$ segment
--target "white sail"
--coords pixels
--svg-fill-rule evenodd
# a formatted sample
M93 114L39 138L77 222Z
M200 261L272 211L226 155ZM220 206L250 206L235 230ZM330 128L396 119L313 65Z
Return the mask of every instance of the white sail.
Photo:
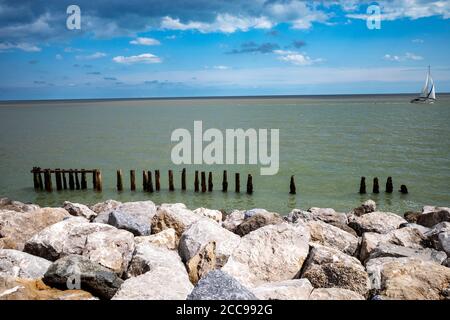
M435 88L434 82L432 78L430 76L431 82L431 89L428 97L435 100L436 99Z
M427 75L426 80L421 92L420 96L423 97L427 97L429 93L429 73L427 73Z
M419 96L411 101L413 103L433 103L436 99L436 91L434 83L434 81L431 76L430 66L429 68L428 66L428 70L425 83L421 91Z

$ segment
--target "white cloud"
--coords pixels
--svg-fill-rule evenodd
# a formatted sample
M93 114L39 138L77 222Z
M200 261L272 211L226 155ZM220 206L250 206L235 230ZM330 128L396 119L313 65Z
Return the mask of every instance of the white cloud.
M0 43L0 52L3 51L7 51L17 49L27 52L38 52L42 49L32 44L23 42L21 43L14 43L6 42L4 43Z
M251 29L270 29L273 25L269 19L263 16L259 17L248 17L234 16L226 13L224 14L218 14L213 22L209 23L194 21L190 21L186 23L181 22L180 19L167 16L162 19L161 28L171 30L196 30L202 33L220 32L227 33L233 33L237 31L247 31Z
M215 65L217 66L213 66L213 69L221 70L225 70L230 69L230 67L223 65Z
M137 45L151 46L156 45L160 45L160 42L157 40L152 38L142 37L138 37L135 39L130 41L130 44Z
M161 63L162 59L150 53L145 53L143 54L131 56L117 56L112 59L114 62L123 64L144 63L150 64L157 63Z
M300 53L295 51L285 50L274 50L273 52L278 55L279 55L278 59L282 61L288 62L298 66L306 66L314 64L322 61L324 60L319 58L317 59L313 59L304 53Z
M389 61L401 62L410 60L414 61L418 61L423 60L423 57L409 52L408 52L403 55L403 56L387 54L384 55L383 59Z
M313 8L304 1L297 1L293 1L280 3L275 3L268 6L268 11L271 17L275 18L279 22L288 22L292 24L292 28L305 30L311 28L313 22L327 23L330 17L324 12Z
M106 54L102 52L95 52L95 53L88 55L80 55L76 56L76 59L83 60L92 60L101 58L106 56Z

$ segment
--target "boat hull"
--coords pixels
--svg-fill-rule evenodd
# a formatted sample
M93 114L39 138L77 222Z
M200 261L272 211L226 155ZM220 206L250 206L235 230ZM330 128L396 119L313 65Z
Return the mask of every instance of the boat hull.
M435 101L435 99L429 98L424 98L418 97L420 98L416 98L410 101L411 103L422 104L433 104Z

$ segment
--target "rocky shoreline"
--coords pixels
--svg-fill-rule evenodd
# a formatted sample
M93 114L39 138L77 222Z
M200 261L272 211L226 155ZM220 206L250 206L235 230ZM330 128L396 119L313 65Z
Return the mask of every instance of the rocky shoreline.
M181 203L156 205L151 201L121 203L111 199L91 206L66 201L61 208L46 208L0 198L0 300L28 299L32 300L151 299L199 300L214 299L228 300L253 299L331 300L450 299L450 208L426 206L421 212L407 212L402 216L392 213L376 211L376 203L370 200L346 213L338 212L330 208L294 209L287 217L262 209L236 210L229 213L203 208L191 210Z

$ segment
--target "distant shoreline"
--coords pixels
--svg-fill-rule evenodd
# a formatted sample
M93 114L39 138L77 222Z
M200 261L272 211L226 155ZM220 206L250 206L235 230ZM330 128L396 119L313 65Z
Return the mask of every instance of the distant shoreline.
M114 101L134 101L157 100L215 100L252 99L302 99L315 98L330 99L342 97L347 98L381 97L406 97L417 96L417 93L398 93L394 94L390 93L378 93L374 94L332 94L310 95L256 95L234 96L193 96L163 97L144 97L140 98L136 97L122 98L91 98L69 99L43 99L21 100L0 100L0 104L23 103L30 103L75 102L91 102ZM439 93L439 96L446 96L450 95L450 91L449 93Z

